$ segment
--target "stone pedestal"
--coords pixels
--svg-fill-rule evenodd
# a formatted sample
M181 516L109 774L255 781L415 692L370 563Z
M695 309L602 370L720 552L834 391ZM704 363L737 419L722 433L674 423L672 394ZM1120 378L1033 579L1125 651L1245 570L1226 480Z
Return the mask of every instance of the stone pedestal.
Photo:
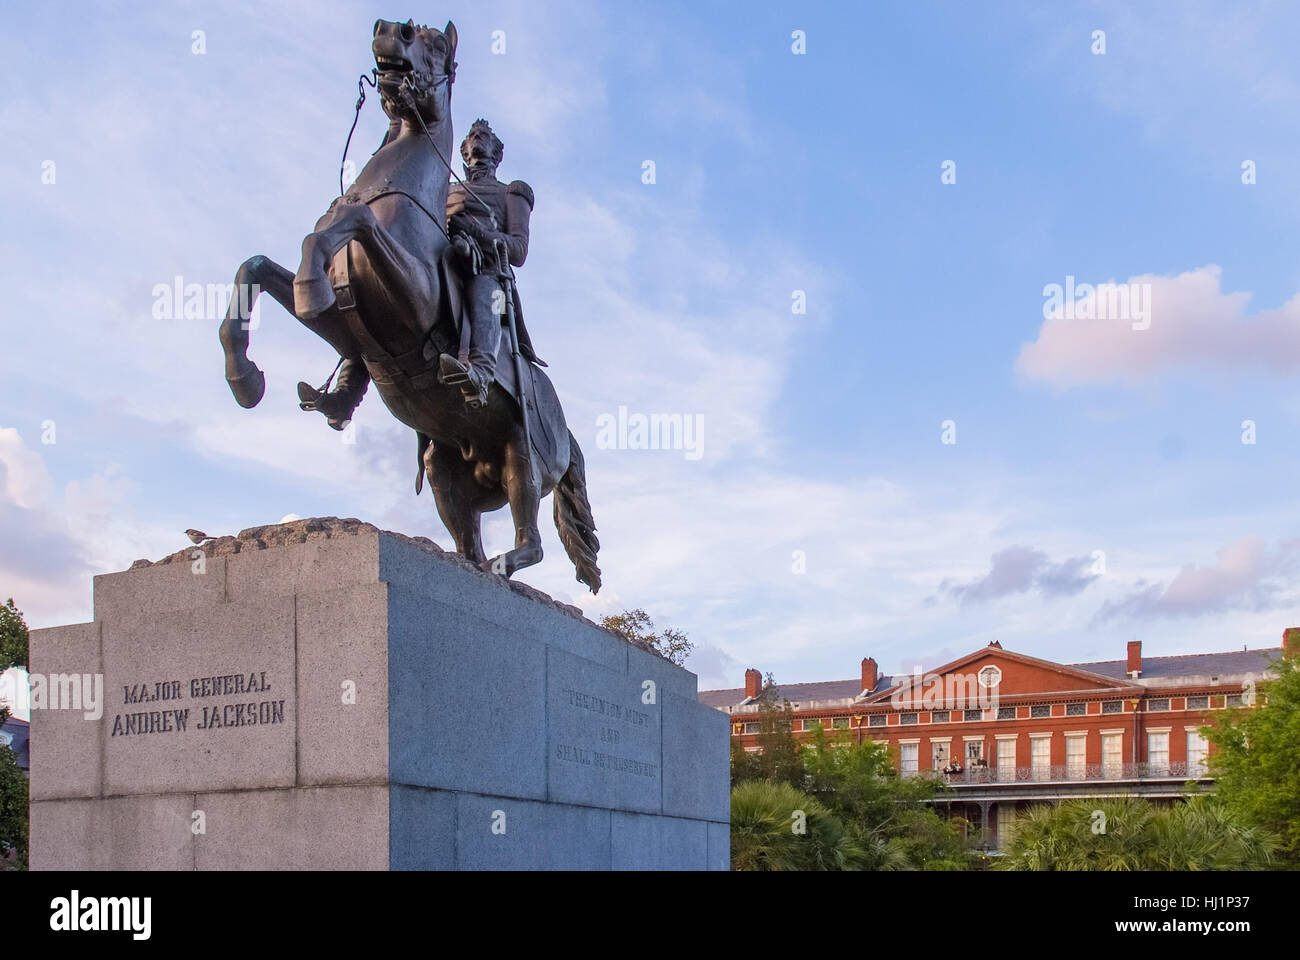
M481 572L426 540L414 540L353 521L312 520L252 530L94 580L94 622L31 632L32 673L49 679L45 708L31 711L31 864L34 869L726 869L729 861L728 717L697 702L696 676L622 640L532 589ZM93 691L102 676L101 717L83 695Z

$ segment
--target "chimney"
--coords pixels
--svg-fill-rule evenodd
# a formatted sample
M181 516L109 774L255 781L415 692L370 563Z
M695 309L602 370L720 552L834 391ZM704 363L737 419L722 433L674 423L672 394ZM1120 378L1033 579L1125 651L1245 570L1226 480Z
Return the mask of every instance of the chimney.
M878 678L878 666L876 662L873 658L868 657L863 659L861 663L861 691L865 693L874 690L877 684Z
M746 670L745 677L745 694L747 699L757 697L761 693L763 684L762 675L758 670L751 668Z
M1142 668L1141 641L1136 639L1135 641L1129 641L1127 645L1127 674L1131 679L1135 679L1140 676Z
M1292 627L1283 630L1283 651L1285 656L1300 656L1300 628Z

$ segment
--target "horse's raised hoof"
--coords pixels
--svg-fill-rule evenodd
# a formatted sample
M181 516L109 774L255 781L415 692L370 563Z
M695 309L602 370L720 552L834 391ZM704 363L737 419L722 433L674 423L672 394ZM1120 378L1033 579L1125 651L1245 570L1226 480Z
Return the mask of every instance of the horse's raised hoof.
M263 373L255 364L251 364L249 369L237 378L226 378L233 395L241 407L248 408L255 407L263 398L265 390L265 378Z
M306 277L297 276L293 281L295 314L302 319L313 319L329 309L336 301L334 290L327 275L323 273L317 276Z

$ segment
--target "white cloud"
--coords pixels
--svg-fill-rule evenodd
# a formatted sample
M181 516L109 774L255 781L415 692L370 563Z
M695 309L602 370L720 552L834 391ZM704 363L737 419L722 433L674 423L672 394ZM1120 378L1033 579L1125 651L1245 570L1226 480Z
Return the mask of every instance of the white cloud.
M1017 545L1002 549L992 555L989 572L965 583L957 583L947 580L940 584L940 591L959 600L963 606L1036 590L1044 597L1071 596L1082 591L1100 575L1093 570L1094 562L1091 556L1076 556L1054 564L1045 551Z
M1146 619L1194 617L1231 610L1268 610L1292 605L1296 597L1294 575L1300 567L1300 539L1284 540L1271 550L1259 535L1247 535L1217 550L1216 561L1211 567L1187 563L1166 583L1140 583L1123 598L1106 603L1096 617L1101 623L1122 618Z
M1141 275L1128 278L1127 284L1150 284L1150 328L1135 329L1136 320L1127 318L1091 319L1065 319L1061 311L1044 321L1035 342L1023 345L1015 366L1021 375L1062 387L1112 383L1139 384L1163 373L1209 371L1230 375L1291 374L1300 368L1300 293L1279 308L1246 315L1250 293L1221 291L1222 268L1210 265L1174 276Z
M44 504L53 486L52 480L45 468L44 461L38 453L28 449L15 428L0 428L0 465L3 469L3 498L16 506L27 509L34 509Z
M90 597L89 575L105 570L102 564L116 559L116 551L129 537L114 543L122 532L113 516L120 506L126 483L114 467L66 485L60 496L53 493L53 483L41 455L28 447L16 429L0 428L0 469L4 492L0 499L0 581L7 597L13 596L31 624L85 619Z

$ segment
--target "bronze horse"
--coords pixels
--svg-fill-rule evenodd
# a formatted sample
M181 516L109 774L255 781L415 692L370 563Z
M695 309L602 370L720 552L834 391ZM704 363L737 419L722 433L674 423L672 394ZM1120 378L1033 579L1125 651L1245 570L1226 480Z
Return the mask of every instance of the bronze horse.
M549 378L535 364L522 364L522 384L508 356L500 363L485 406L470 410L459 387L440 382L436 364L441 353L455 354L460 344L456 277L444 258L450 245L445 218L453 134L450 107L457 35L450 21L443 30L379 20L374 27L375 84L391 124L382 143L345 194L336 200L303 242L301 264L296 275L266 257L256 255L239 266L234 283L265 292L348 359L362 359L389 411L418 435L417 496L427 473L440 516L460 552L485 570L506 576L543 559L538 517L540 500L554 489L554 516L560 537L581 581L597 593L601 580L596 558L599 547L587 494L583 458ZM264 395L265 375L248 357L249 325L235 296L220 329L228 383L239 405L251 409ZM509 504L516 532L515 548L491 560L483 555L480 515ZM517 397L524 397L525 429Z

